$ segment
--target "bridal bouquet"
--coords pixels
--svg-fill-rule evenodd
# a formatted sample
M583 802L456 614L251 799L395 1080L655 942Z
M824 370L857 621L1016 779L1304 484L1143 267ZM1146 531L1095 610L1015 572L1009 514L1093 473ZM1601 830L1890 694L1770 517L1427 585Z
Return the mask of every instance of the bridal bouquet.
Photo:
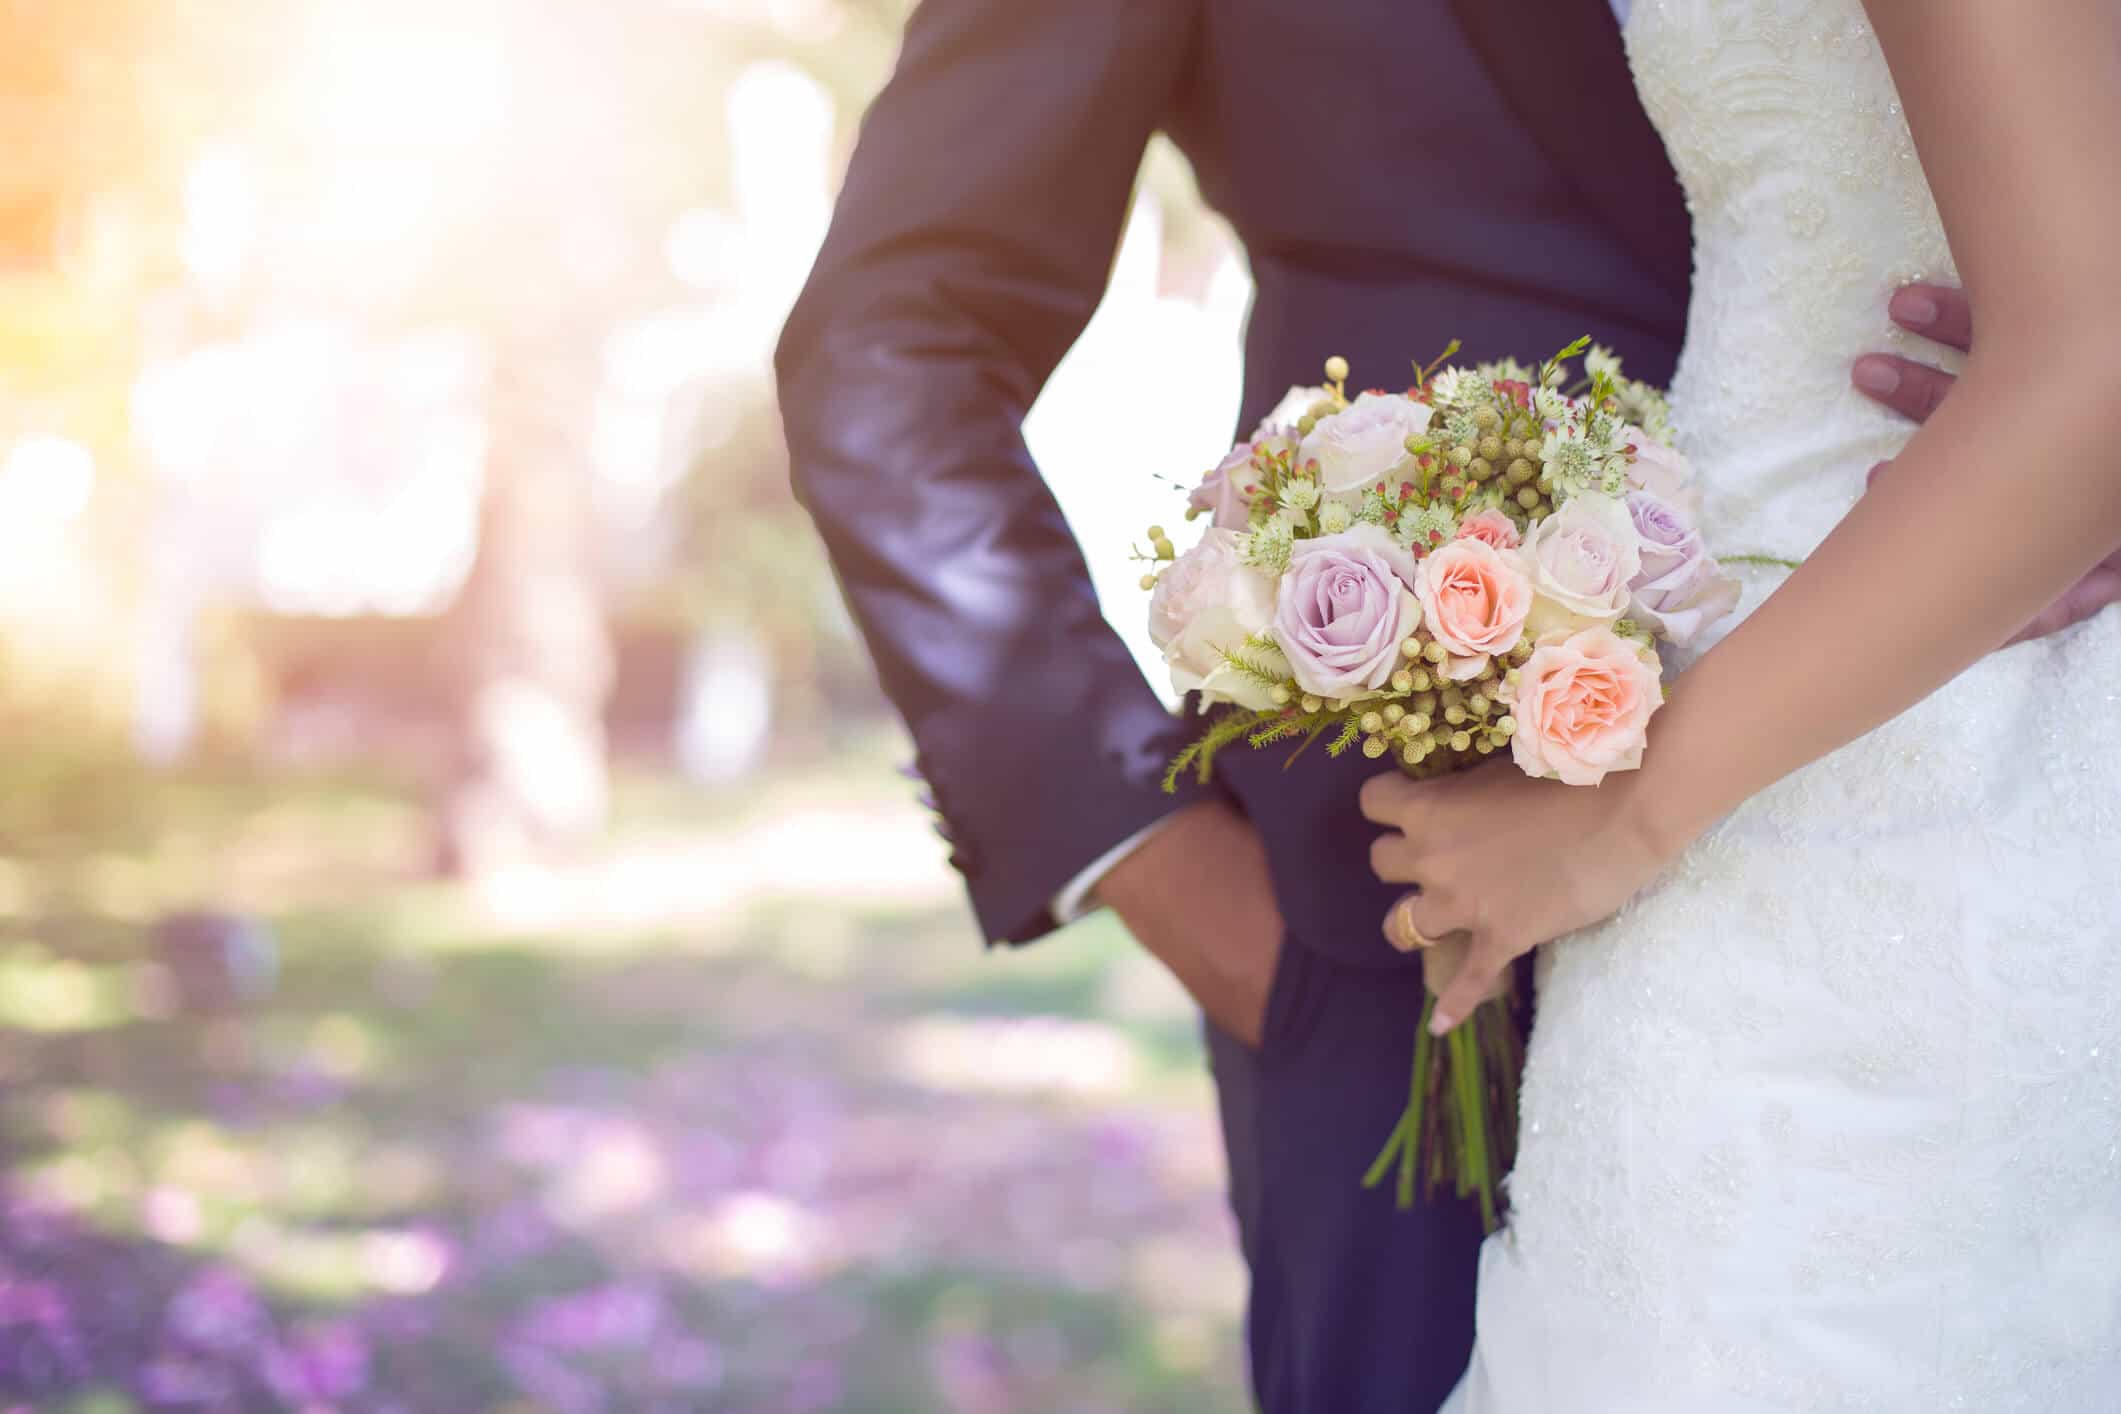
M1296 389L1190 493L1187 518L1211 521L1198 542L1181 554L1160 526L1149 531L1150 630L1178 689L1221 713L1172 763L1165 787L1189 769L1208 779L1217 753L1240 740L1254 748L1325 741L1330 756L1356 749L1421 778L1465 768L1504 752L1527 774L1584 786L1640 764L1648 721L1662 700L1659 642L1682 645L1735 608L1740 586L1705 552L1690 468L1668 444L1665 398L1655 389L1623 376L1618 358L1582 339L1534 369L1513 362L1446 367L1456 342L1403 393L1346 394L1346 361L1328 359L1325 385ZM1416 1184L1478 1197L1491 1230L1499 1219L1499 1182L1514 1154L1521 1037L1508 998L1496 999L1435 1047L1421 1017L1409 1105L1365 1183L1378 1185L1397 1167L1399 1204L1411 1205ZM1566 365L1585 353L1583 375L1571 382Z

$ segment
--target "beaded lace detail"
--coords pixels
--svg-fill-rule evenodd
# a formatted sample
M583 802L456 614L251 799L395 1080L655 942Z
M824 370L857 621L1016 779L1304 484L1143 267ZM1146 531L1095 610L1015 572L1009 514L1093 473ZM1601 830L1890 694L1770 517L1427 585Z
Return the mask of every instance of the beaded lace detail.
M2110 613L2060 636L1993 655L1903 716L1757 796L1699 842L1663 881L1611 922L1545 950L1509 1227L1483 1253L1478 1354L1453 1408L1468 1414L1754 1414L1758 1410L2086 1414L2121 1406L2121 765L2121 616ZM1830 531L1906 430L1847 387L1852 355L1893 342L1883 305L1903 281L1953 277L1950 253L1889 75L1857 0L1636 0L1627 31L1638 83L1687 190L1697 241L1694 303L1672 403L1682 446L1701 470L1715 549L1801 557ZM1781 578L1759 570L1740 616Z

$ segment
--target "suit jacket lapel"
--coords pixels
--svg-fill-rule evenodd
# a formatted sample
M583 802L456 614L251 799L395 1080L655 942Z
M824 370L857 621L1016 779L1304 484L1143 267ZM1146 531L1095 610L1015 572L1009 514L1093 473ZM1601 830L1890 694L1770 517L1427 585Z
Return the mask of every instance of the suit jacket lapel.
M1627 62L1619 25L1606 0L1451 0L1464 29L1511 106L1577 191L1624 239L1659 280L1684 295L1691 272L1691 232L1683 197L1661 140L1641 107Z

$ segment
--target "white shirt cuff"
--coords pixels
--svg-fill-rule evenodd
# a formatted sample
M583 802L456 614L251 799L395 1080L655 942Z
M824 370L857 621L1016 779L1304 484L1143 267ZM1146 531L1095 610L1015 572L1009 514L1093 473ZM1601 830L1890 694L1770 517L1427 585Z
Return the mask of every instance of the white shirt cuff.
M1139 830L1100 856L1074 877L1055 895L1050 908L1058 924L1066 926L1093 911L1087 906L1092 892L1109 872L1156 833L1171 822L1172 816L1166 815Z

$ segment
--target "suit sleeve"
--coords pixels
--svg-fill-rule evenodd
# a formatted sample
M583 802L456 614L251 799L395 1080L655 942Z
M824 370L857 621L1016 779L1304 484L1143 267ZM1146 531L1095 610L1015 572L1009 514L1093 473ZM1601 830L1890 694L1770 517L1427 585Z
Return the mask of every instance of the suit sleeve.
M897 70L866 116L828 237L782 336L775 361L795 490L815 521L888 694L902 715L987 939L1026 942L1052 928L1051 902L1064 883L1113 846L1184 802L1161 793L1160 776L1180 730L1101 615L1078 544L1028 453L1021 425L1035 397L1100 300L1147 139L1171 106L1191 54L1193 6L1162 0L924 0L910 21Z

